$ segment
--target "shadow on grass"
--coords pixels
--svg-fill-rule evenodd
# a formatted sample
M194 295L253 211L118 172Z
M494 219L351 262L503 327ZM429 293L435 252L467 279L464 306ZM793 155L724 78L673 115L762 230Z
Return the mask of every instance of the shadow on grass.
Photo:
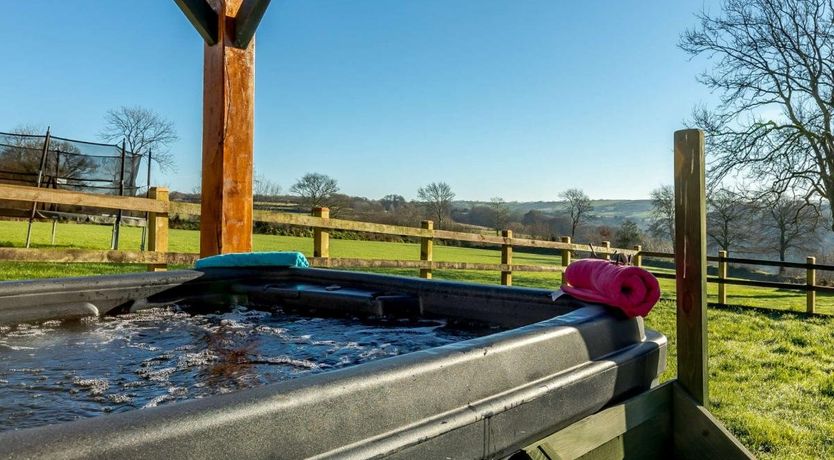
M740 298L770 299L791 298L797 297L799 294L803 294L805 293L791 292L787 292L780 294L758 294L754 293L746 294L735 294L737 293L728 294L729 297Z
M808 318L818 316L829 317L832 315L820 314L809 314L805 311L788 309L779 309L738 304L728 304L728 305L709 302L707 306L735 313L754 312L775 320L787 319Z

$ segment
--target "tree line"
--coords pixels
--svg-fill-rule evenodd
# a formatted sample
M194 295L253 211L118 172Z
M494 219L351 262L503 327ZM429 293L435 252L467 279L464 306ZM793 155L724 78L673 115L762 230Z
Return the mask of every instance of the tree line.
M762 254L769 258L774 257L783 262L793 252L814 252L819 250L822 242L824 223L824 213L821 202L812 202L801 196L775 190L764 192L743 187L732 189L713 185L707 192L707 234L709 247L715 251L722 250L731 253ZM648 229L652 236L670 244L674 234L674 192L672 186L666 185L653 190L651 194L652 208Z
M455 204L456 195L450 184L443 181L432 182L418 188L415 200L408 200L400 194L392 193L377 200L343 194L336 179L326 174L310 172L297 179L288 189L288 194L284 195L280 186L256 174L254 189L256 204L264 205L270 202L281 202L294 205L299 212L308 212L315 207L329 207L332 217L415 227L423 220L433 220L435 228L465 231L491 231L512 230L516 235L548 240L557 240L563 236L569 236L578 241L599 243L606 240L619 247L630 247L642 243L651 236L644 232L637 222L627 219L615 228L599 224L590 197L582 190L575 188L568 189L559 194L563 205L558 209L544 211L535 209L524 212L515 211L502 197L492 197L488 203L463 206Z

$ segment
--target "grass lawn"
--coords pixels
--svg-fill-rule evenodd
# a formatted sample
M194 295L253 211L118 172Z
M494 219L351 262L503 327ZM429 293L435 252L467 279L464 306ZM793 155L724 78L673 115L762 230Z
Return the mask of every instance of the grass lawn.
M821 316L810 318L795 312L804 310L804 294L790 291L729 286L729 302L773 309L769 311L739 308L709 308L710 383L710 401L712 412L760 458L834 458L834 317ZM0 279L17 279L62 276L76 276L144 270L143 266L31 264L0 262ZM332 256L399 259L418 259L419 247L414 244L332 240L331 247ZM56 244L62 247L106 248L110 240L110 228L106 226L60 224ZM647 319L647 325L664 333L670 340L670 355L664 381L675 376L675 308L672 300L662 300ZM436 245L435 260L498 263L499 251L461 248ZM311 239L255 235L255 250L299 249L309 255L312 250ZM551 273L514 273L514 285L553 289L559 285L559 275ZM499 273L470 271L435 271L435 278L485 283L498 283ZM0 221L0 245L22 247L26 223ZM170 249L177 252L196 252L198 245L197 231L171 230ZM559 264L559 258L515 251L514 261L521 264ZM133 228L123 228L122 249L138 249L140 230ZM37 224L34 229L35 247L49 247L50 224ZM834 298L818 294L819 311L834 313ZM674 299L674 281L661 279L665 299ZM376 271L411 276L416 274L414 270L389 270ZM717 288L710 284L709 292L714 300Z

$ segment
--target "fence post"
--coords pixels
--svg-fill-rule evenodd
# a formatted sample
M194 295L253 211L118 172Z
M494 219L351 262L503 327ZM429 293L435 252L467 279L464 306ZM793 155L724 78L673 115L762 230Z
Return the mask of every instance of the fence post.
M431 279L432 277L431 261L433 260L433 237L421 237L420 242L421 245L420 250L420 261L429 262L428 267L420 269L420 277L424 279ZM433 231L433 221L429 220L423 220L421 223L421 229Z
M148 250L154 252L159 252L164 254L168 252L168 212L163 213L150 213L146 224L148 228ZM148 198L166 202L166 204L169 200L169 192L167 188L157 187L152 187L149 191ZM160 264L148 264L148 271L164 271L167 267L166 263Z
M806 292L806 312L813 315L815 312L816 291L813 290L816 284L816 269L808 266L806 274L806 282L808 289ZM809 255L806 259L806 263L811 265L815 264L815 257Z
M314 228L314 257L329 259L329 231L318 228ZM329 219L329 208L325 207L315 207L312 211L312 216L324 219ZM325 266L330 265L327 262Z
M571 263L571 251L568 249L562 249L561 254L562 257L561 264L563 268L562 277L562 281L563 285L566 282L564 269ZM571 238L572 237L568 236L561 237L561 242L571 244Z
M728 275L728 264L726 259L728 256L728 252L724 250L720 250L718 255L719 259L718 264L718 303L722 305L727 305L727 294L726 290L727 286L725 282Z
M513 251L511 240L513 235L512 230L502 230L502 236L505 240L505 241L501 248L501 264L508 266L506 270L502 270L501 275L501 284L505 286L512 286L512 266L511 268Z
M606 250L610 250L611 245L610 241L602 241L602 245ZM611 256L609 252L606 252L604 255L604 259L609 260L611 259Z
M706 286L707 282L705 171L704 132L694 129L675 131L674 138L674 189L675 221L674 250L676 275L677 331L677 356L678 382L699 404L708 405L707 304Z
M641 256L642 246L640 245L636 245L632 248L636 251L632 259L632 264L637 267L642 267L642 254Z

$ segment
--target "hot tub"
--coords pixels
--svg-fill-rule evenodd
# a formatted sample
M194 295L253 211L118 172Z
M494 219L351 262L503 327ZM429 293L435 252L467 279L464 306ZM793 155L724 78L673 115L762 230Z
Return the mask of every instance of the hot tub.
M582 303L564 296L554 303L546 290L478 285L329 270L289 268L252 270L219 268L114 276L0 283L0 325L130 313L175 304L191 313L218 312L231 307L260 310L276 307L309 318L349 317L357 321L439 322L482 331L436 346L224 394L35 428L0 433L0 456L7 458L60 457L207 458L363 458L383 456L398 458L502 458L599 410L650 389L665 366L666 339L660 334L644 328L642 318L630 319L601 306Z

